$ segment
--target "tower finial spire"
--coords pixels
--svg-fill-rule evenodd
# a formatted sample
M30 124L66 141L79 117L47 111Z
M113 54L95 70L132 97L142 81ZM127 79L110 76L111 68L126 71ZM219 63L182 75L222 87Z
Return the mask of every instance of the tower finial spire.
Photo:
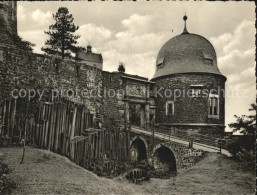
M92 47L90 43L90 41L87 46L87 52L91 53L92 51Z
M183 18L184 22L185 22L184 27L183 33L181 34L188 34L187 28L186 25L186 21L188 17L187 18L186 12Z

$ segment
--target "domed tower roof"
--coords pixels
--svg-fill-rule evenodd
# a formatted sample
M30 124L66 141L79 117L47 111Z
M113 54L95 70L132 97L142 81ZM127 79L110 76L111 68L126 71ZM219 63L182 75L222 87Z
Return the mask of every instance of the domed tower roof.
M222 75L219 70L217 64L217 59L215 50L211 43L205 38L201 36L196 34L192 34L187 31L186 24L187 16L184 16L185 23L185 27L182 34L174 37L169 40L163 45L158 54L156 62L156 71L154 75L153 79L164 76L180 73L211 73L215 74Z

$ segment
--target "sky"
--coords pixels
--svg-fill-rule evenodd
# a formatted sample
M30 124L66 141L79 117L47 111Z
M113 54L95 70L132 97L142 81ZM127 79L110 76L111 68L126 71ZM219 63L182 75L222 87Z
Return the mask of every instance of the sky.
M217 53L218 65L220 72L227 77L226 88L227 93L225 109L226 111L226 125L235 121L234 115L238 115L249 114L250 104L255 102L256 93L255 74L255 6L254 2L241 1L221 2L187 1L158 1L116 2L112 1L76 2L47 2L18 2L18 33L24 39L37 45L33 50L37 53L42 53L41 48L49 37L43 32L48 30L49 25L53 24L52 14L56 12L59 7L67 7L74 18L74 23L80 27L76 33L81 36L79 40L79 45L86 47L89 42L93 48L93 52L100 53L103 55L103 69L109 71L116 71L120 61L125 64L126 72L130 74L134 74L147 77L151 79L155 70L155 63L158 52L163 44L171 38L182 33L184 24L183 19L185 12L188 17L187 24L187 28L189 32L201 35L208 39L213 45Z

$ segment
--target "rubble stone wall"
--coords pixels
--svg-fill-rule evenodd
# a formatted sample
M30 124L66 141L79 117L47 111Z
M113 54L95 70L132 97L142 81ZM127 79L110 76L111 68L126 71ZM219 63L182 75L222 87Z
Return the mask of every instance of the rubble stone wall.
M203 158L204 154L205 153L201 150L197 150L192 148L190 148L186 145L173 142L164 141L157 138L154 139L154 142L151 136L141 135L135 134L137 133L132 133L131 136L131 140L133 140L136 138L140 139L144 138L144 143L148 144L147 145L146 147L148 148L147 153L147 157L149 162L154 164L158 166L158 159L156 159L156 155L155 154L156 150L158 149L162 146L169 148L174 155L176 162L176 169L177 173L181 173L183 172L192 166L196 163L201 159ZM162 163L159 163L160 166L166 166ZM162 168L165 169L165 167Z

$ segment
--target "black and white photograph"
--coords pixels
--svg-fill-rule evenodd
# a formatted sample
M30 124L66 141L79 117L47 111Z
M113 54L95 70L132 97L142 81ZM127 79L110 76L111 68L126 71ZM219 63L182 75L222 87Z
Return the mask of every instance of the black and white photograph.
M256 188L256 80L256 6L254 1L189 1L149 0L79 0L77 1L0 1L0 195L13 194L23 195L34 194L108 195L115 194L129 195L210 194L256 194Z

